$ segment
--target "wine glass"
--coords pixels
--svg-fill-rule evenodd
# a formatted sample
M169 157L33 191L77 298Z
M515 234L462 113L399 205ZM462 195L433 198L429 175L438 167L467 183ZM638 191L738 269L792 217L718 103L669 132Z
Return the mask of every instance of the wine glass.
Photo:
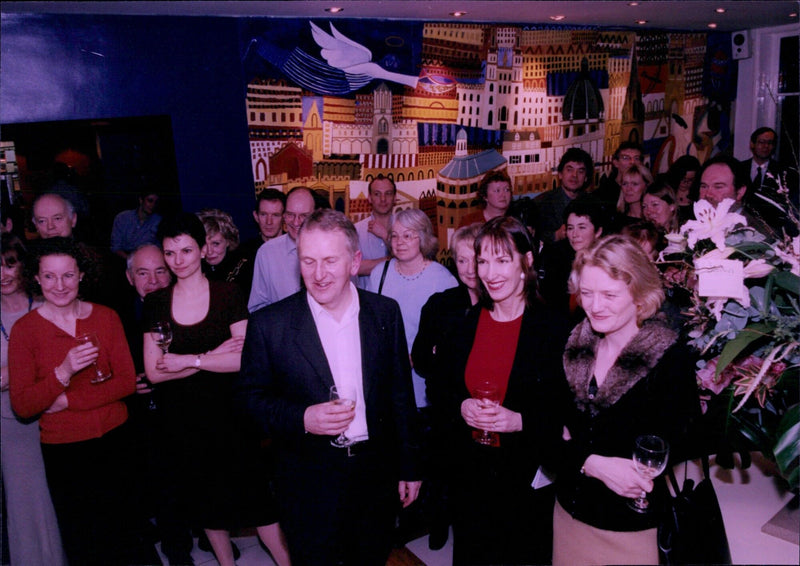
M172 328L168 321L161 321L153 324L151 331L154 335L155 342L162 351L163 354L167 354L168 350L173 338Z
M338 405L347 405L351 408L354 408L356 403L356 393L354 387L346 387L333 385L330 389L330 400ZM342 448L349 446L354 442L351 439L347 437L344 431L331 441L331 445Z
M102 370L97 364L96 359L91 365L94 371L94 377L90 378L90 383L95 384L101 383L111 378L113 373L109 370ZM80 345L90 343L99 349L100 347L99 339L95 333L91 332L82 334L76 337L76 342Z
M651 480L661 474L665 469L668 461L669 449L668 443L659 437L654 435L643 435L636 438L633 454L633 461L639 474L646 478ZM635 511L641 513L645 513L649 512L649 503L646 492L643 491L641 496L628 502L629 507Z
M498 406L500 402L500 392L498 387L494 384L490 382L484 382L471 391L472 397L477 400L482 408L488 408ZM497 433L486 430L481 430L480 434L474 439L478 444L490 446L496 443Z

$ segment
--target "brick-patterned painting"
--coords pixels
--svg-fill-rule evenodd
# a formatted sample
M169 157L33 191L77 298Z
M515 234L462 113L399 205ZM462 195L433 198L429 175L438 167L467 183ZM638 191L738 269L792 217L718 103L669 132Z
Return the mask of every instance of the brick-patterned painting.
M253 173L257 191L269 186L285 190L301 184L328 196L333 206L358 221L370 213L366 196L368 182L379 174L393 178L398 188L397 208L418 207L429 213L443 247L463 216L476 210L478 182L487 171L505 169L513 182L514 197L539 193L556 186L555 167L566 149L580 146L595 159L594 183L610 171L612 154L621 141L637 141L645 148L645 159L654 173L664 172L679 155L695 155L701 161L732 146L730 113L736 78L727 34L718 34L549 27L358 20L315 21L254 19L244 26L241 49L247 81L247 112Z

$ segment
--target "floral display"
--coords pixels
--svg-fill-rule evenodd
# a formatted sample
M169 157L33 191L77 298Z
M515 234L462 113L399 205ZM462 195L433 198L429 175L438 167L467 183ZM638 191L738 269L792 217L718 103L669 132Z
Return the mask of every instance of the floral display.
M724 434L731 447L744 455L756 449L775 460L783 476L793 489L798 486L798 457L800 449L800 400L798 396L798 370L800 356L800 237L761 233L748 225L745 216L731 210L736 201L727 199L715 206L703 200L694 204L695 220L687 221L678 232L667 235L668 247L660 254L659 263L669 281L687 290L691 297L691 305L685 313L689 344L699 351L697 378L705 411L716 409L724 416ZM790 210L790 219L797 223L796 210Z

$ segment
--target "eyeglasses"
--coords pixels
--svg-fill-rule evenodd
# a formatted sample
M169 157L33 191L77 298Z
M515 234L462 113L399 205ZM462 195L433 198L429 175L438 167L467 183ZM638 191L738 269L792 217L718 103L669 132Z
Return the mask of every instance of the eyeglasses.
M285 212L283 215L284 220L290 223L294 222L297 218L301 223L305 221L310 215L310 213L305 213L297 214L289 212Z
M407 244L419 239L421 237L416 233L412 232L408 232L401 234L393 233L390 234L390 241L401 241Z
M762 139L757 139L755 143L758 145L766 145L771 146L775 145L776 141L773 139L764 140Z
M634 161L641 162L642 160L641 156L632 156L624 154L621 154L618 159L625 162Z

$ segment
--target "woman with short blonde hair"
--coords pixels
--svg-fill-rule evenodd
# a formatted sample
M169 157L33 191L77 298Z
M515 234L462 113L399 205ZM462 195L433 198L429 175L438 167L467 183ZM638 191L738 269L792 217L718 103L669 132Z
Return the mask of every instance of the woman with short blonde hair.
M656 564L659 560L657 541L658 513L639 513L627 504L634 498L647 497L653 509L660 509L667 494L665 485L639 474L631 457L638 435L655 435L669 443L670 466L691 454L692 423L699 415L699 403L695 381L693 354L678 340L678 333L659 317L654 316L664 298L658 271L638 244L625 236L613 235L601 239L577 255L570 278L570 291L575 291L587 317L573 329L564 352L563 365L569 392L562 409L564 428L562 443L553 450L557 497L554 513L553 565L577 566L592 564Z
M241 288L245 295L249 296L253 273L253 263L252 258L236 252L240 242L238 230L230 214L219 209L203 209L195 215L201 220L206 233L205 243L202 247L205 252L202 264L203 272L209 280L218 281L234 282Z
M613 279L625 282L637 306L637 322L639 323L653 316L659 309L664 299L663 285L658 270L639 245L630 238L618 235L612 235L601 239L593 246L577 256L569 280L569 292L577 294L579 303L581 299L581 274L585 266L599 267Z

